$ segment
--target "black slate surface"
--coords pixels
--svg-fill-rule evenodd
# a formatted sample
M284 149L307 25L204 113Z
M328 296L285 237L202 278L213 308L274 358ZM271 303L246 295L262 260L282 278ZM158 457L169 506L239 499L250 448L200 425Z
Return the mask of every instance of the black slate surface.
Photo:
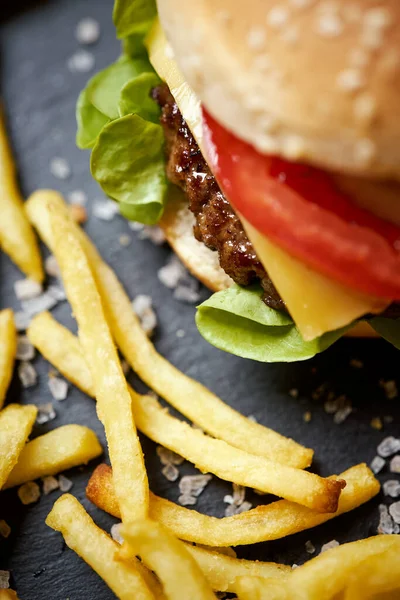
M171 292L158 281L157 271L169 257L169 249L138 239L120 216L107 223L91 217L86 228L105 258L117 272L132 297L140 293L152 295L160 323L155 338L158 349L183 371L205 383L235 408L315 449L317 471L325 475L343 470L360 461L371 462L382 437L399 432L400 403L398 399L388 400L379 384L380 379L397 379L399 354L383 341L341 341L328 351L308 363L272 365L258 364L227 355L209 346L199 335L194 324L194 307L174 300ZM89 173L89 156L75 147L75 101L89 75L69 72L67 60L79 47L74 35L76 23L85 16L94 16L101 23L101 40L90 50L96 57L96 69L104 67L116 57L119 51L111 20L112 0L56 0L40 3L19 1L0 8L1 72L1 94L4 98L11 138L19 168L22 188L26 195L41 187L55 187L66 194L77 189L85 190L91 202L103 196ZM43 522L59 492L42 497L36 505L24 507L19 501L14 489L0 495L0 517L10 524L13 532L7 541L0 539L0 569L12 570L12 583L23 600L78 600L84 596L88 599L104 600L114 597L95 573L64 545L60 535L47 528ZM317 548L334 538L343 542L375 534L379 516L377 505L385 499L379 497L367 505L317 529L271 543L238 549L239 556L301 564L307 557L304 545L310 538ZM81 423L94 428L104 445L104 435L95 413L94 402L72 387L66 401L56 404L57 419L34 429L34 436L66 423ZM346 394L353 404L354 411L343 424L337 426L323 408L323 399L313 401L312 393L323 382L337 394ZM7 401L42 404L52 400L47 385L48 363L38 356L34 363L40 375L38 386L29 390L22 390L15 376ZM177 502L179 486L163 479L154 444L144 438L143 442L152 490ZM74 483L72 491L84 504L99 525L109 530L114 520L95 508L85 499L84 489L95 464L67 473ZM22 276L5 255L0 255L0 307L20 308L13 292L13 283ZM214 479L198 501L197 508L205 513L222 516L224 512L223 496L231 491L230 485ZM66 158L72 167L71 177L65 181L56 180L50 173L49 162L55 156ZM53 312L67 326L74 327L69 306L63 302ZM385 423L383 432L375 431L370 424L372 418L393 416L393 423ZM119 235L130 234L133 242L126 249L120 246ZM360 359L365 366L360 370L349 365L352 358ZM189 464L181 466L181 474L195 472ZM297 400L287 393L292 387L300 390ZM305 423L302 415L309 410L312 414L311 423ZM380 477L383 482L389 475L387 467ZM182 328L186 335L181 339L175 335ZM250 501L260 501L259 497L248 494Z

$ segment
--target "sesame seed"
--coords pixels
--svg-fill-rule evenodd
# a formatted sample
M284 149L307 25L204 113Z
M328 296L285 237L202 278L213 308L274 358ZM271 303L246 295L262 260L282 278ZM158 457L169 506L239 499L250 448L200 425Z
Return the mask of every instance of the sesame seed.
M299 136L294 135L290 135L284 139L283 150L284 154L290 159L295 160L300 158L304 156L306 146L303 138Z
M369 139L365 138L358 141L355 145L355 157L357 161L361 164L366 165L370 163L374 157L376 153L376 148L374 143Z
M292 45L296 44L299 39L299 32L298 28L294 25L287 28L283 31L281 35L281 39L285 42L290 45Z
M368 52L365 48L355 48L350 51L349 60L350 66L356 68L363 68L367 66L369 62L370 58L370 54Z
M364 24L368 27L380 29L389 27L393 22L393 16L391 12L388 8L381 7L377 7L369 10L365 12L364 19Z
M376 103L374 99L371 95L367 94L363 94L355 99L354 106L354 114L356 119L360 122L364 124L369 124L373 119L376 113Z
M372 50L378 49L382 46L384 39L384 29L378 29L373 27L369 27L362 30L361 40L364 46Z
M336 81L339 88L346 92L353 92L359 90L364 84L364 78L359 70L350 68L342 71L338 74Z
M285 6L276 5L268 12L267 19L267 24L272 27L278 29L282 28L288 20L289 16L289 10Z
M263 28L259 27L253 27L249 32L247 38L247 42L249 47L253 50L260 50L264 47L266 40L266 34Z
M324 37L330 38L339 36L343 31L343 23L340 17L337 14L329 13L319 15L317 20L316 29L317 33Z

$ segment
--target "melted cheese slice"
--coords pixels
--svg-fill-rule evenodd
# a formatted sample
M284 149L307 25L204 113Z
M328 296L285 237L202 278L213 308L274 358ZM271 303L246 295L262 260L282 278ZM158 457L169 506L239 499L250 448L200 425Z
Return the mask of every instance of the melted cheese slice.
M242 223L261 261L282 298L285 302L291 315L305 340L310 340L327 332L340 328L367 313L380 313L389 303L354 292L314 271L304 264L291 256L274 244L241 217ZM151 63L159 75L167 84L181 112L204 155L201 107L199 100L185 80L171 54L171 50L158 21L153 27L146 42Z

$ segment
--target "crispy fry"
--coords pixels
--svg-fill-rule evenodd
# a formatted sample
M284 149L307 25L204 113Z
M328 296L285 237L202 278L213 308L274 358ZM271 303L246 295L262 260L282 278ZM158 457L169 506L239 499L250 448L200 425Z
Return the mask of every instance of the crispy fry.
M396 594L392 598L400 598L400 563L398 551L389 550L366 560L356 568L349 578L344 595L343 600L365 600L375 598L382 594L386 594L391 592Z
M18 462L10 474L4 487L9 488L48 475L54 475L66 470L86 463L102 454L102 448L94 432L86 427L79 425L67 425L53 430L27 443L20 454Z
M233 546L256 543L282 538L316 526L344 513L351 511L369 500L379 492L381 486L369 468L363 463L349 469L340 475L348 484L340 496L338 511L332 514L322 514L285 500L274 502L231 517L219 518L208 516L184 507L150 493L150 518L161 523L178 538L199 544L210 546ZM100 508L118 518L120 514L113 487L112 470L108 465L102 464L96 468L89 481L86 491L88 499Z
M143 331L139 322L132 310L130 301L114 273L102 260L95 247L82 230L75 224L74 229L85 249L95 276L112 332L121 350L140 377L152 388L183 414L210 434L246 451L298 468L305 468L311 464L313 451L304 447L268 428L249 420L226 404L201 384L184 375L158 353ZM66 206L60 195L55 192L45 190L34 193L27 203L27 212L30 219L47 245L53 247L53 243L46 205L50 200L66 213Z
M287 593L280 580L267 579L258 577L240 576L234 581L235 592L239 600L266 600L267 597L270 600L288 600Z
M46 524L50 527L61 532L67 545L74 551L100 575L120 600L154 600L154 597L138 569L139 561L132 561L124 563L115 559L119 546L105 532L98 528L79 502L73 496L66 494L57 500L46 520Z
M187 600L216 600L204 574L183 543L169 533L159 524L148 519L127 524L123 528L122 535L129 545L129 550L142 558L143 562L158 576L162 583L168 600L182 600L183 595Z
M29 436L36 418L37 412L37 408L32 405L24 405L10 404L5 409L0 412L0 489L2 489L10 474L17 463L24 448L25 443Z
M15 591L10 589L6 589L6 590L1 589L0 592L0 600L19 600L17 595Z
M94 396L94 389L92 383L92 375L84 359L81 345L77 337L68 330L62 326L47 312L43 312L33 318L26 332L30 341L36 348L40 349L41 354L48 360L54 364L57 364L57 370L90 396Z
M0 224L0 244L2 248L25 274L35 280L41 282L44 278L44 274L36 238L25 213L23 201L17 185L15 167L7 137L3 113L0 105L0 211L1 215Z
M138 518L144 518L148 512L148 498L149 494L147 476L141 447L133 418L130 396L117 353L104 313L101 300L86 256L77 236L71 218L58 209L56 204L49 203L50 219L55 242L55 255L60 267L67 294L78 323L80 340L91 372L96 394L98 413L105 429L111 461L114 469L113 474L116 492L123 520L129 521Z
M343 485L343 480L321 478L311 473L269 461L261 457L250 454L232 446L221 440L212 438L170 415L154 398L139 395L130 388L133 412L138 429L154 441L176 452L194 464L204 472L208 471L223 479L277 495L322 512L335 512L340 492ZM46 335L42 336L38 350L50 359L53 365L58 369L59 365L53 358L49 349L51 345L53 317L49 316L46 320ZM58 323L57 332L59 342L65 347L69 345L68 353L72 354L76 345L69 332L61 342L63 329ZM74 380L80 387L81 368L76 368L73 374ZM64 367L63 374L69 379L70 373Z
M17 340L16 331L13 313L11 309L7 309L0 312L0 411L3 406L7 391L12 377L17 345Z

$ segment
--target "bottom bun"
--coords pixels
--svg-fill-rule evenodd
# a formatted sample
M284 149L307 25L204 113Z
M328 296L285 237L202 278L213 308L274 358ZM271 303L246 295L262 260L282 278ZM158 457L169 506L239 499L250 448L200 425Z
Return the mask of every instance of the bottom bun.
M233 281L219 265L218 253L209 249L202 243L195 239L193 232L193 227L196 219L189 209L183 192L177 188L171 188L165 211L160 223L168 242L188 270L207 287L214 292L226 289L232 285ZM381 337L366 321L360 321L344 335L351 337L370 338Z

